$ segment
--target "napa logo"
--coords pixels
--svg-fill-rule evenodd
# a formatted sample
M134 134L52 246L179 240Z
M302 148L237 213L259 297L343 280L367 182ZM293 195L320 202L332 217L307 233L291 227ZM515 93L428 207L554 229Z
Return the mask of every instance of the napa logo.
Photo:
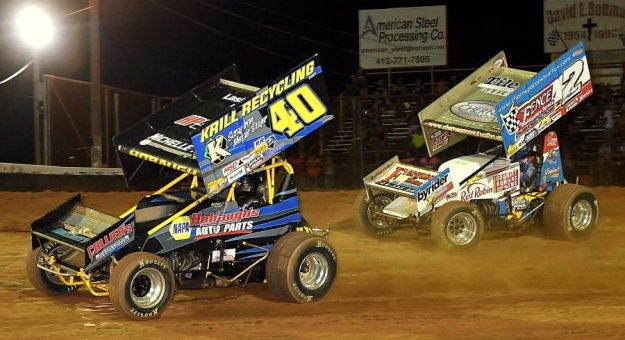
M191 237L191 233L190 218L187 216L183 216L175 219L170 226L169 231L174 240L186 240Z

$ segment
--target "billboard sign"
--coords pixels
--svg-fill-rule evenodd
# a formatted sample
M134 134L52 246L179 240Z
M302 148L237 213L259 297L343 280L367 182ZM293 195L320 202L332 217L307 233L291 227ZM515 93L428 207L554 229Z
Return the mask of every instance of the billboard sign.
M574 46L579 40L583 41L587 51L612 50L625 49L625 2L621 0L604 0L600 1L584 0L544 0L544 49L545 53L563 52Z
M438 66L447 64L447 35L446 6L429 6L425 7L417 7L382 9L359 10L359 50L360 66L364 69L395 68L407 67Z

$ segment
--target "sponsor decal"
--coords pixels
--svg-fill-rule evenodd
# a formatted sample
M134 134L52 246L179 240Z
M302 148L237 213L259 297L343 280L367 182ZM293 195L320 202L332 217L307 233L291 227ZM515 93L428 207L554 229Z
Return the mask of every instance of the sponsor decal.
M67 228L65 223L64 223L62 228L56 228L51 230L51 232L61 236L65 237L83 244L90 241L91 239L90 237L83 234L74 232L74 231Z
M235 260L236 253L236 249L234 248L227 248L229 249L224 249L223 254L223 262L231 262ZM212 253L211 259L211 263L216 263L222 261L221 255L221 251L219 250L213 250Z
M192 174L193 175L198 175L198 170L176 163L170 161L165 159L139 151L135 149L131 149L128 153L130 155L138 158L144 160L163 166L176 170ZM120 145L119 147L120 151L125 152L126 150Z
M237 115L236 110L233 110L229 113L225 114L218 119L214 121L209 125L201 130L201 142L203 143L219 132L233 123L238 119Z
M240 103L245 100L245 97L239 97L232 94L228 94L221 99L225 100L230 101L234 103Z
M207 118L197 115L192 115L185 117L175 121L174 123L178 125L184 126L194 130L199 128L205 123L209 121Z
M537 119L543 111L550 109L554 105L553 90L553 84L551 84L536 96L531 99L530 101L519 108L517 114L517 119L521 122L521 126L524 126L533 121Z
M169 231L172 236L175 240L185 240L190 238L191 234L191 229L190 220L188 216L181 216L174 220L170 226Z
M160 133L158 133L140 141L139 145L148 145L172 153L185 157L192 157L193 151L193 145L167 136Z
M250 118L243 121L243 124L239 127L235 129L228 133L228 142L231 147L234 147L244 142L250 136L255 132L261 128L266 126L267 116L263 117L259 120L255 120L255 116L250 116Z
M228 182L232 183L233 182L237 180L246 174L247 172L245 167L240 167L238 168L227 176Z
M114 253L116 251L123 246L131 242L134 238L134 222L121 225L99 239L98 239L87 247L87 254L91 260L99 260Z
M396 166L391 173L389 173L386 177L375 182L376 184L410 193L412 193L431 177L431 175L426 173L411 169L400 166Z
M224 136L219 135L215 139L208 142L205 147L205 158L210 160L213 165L217 165L223 162L226 158L232 154L228 151L228 147L226 139Z
M585 51L581 48L573 52L573 57L577 57Z
M513 198L512 199L512 204L513 210L518 211L527 209L529 206L529 201L526 196L527 195L519 195Z
M254 147L253 154L256 156L261 155L261 154L269 149L268 145L265 143Z
M255 155L257 154L252 153L245 158L245 167L247 171L252 171L250 170L254 169L261 164L265 162L266 159L263 154Z
M430 137L432 146L431 148L433 152L434 151L437 150L443 147L449 143L449 138L454 134L450 131L448 131L436 129L432 129Z
M505 77L501 77L489 76L487 80L480 84L478 86L481 92L489 94L501 96L506 97L512 92L520 86L520 83L510 78Z
M559 147L558 139L557 138L557 134L553 131L549 131L545 136L544 140L544 144L543 148L545 153L549 152Z
M518 166L513 168L505 171L495 175L494 178L494 188L495 192L500 192L514 188L518 187L520 182L519 181L519 170Z
M193 229L193 235L195 240L200 240L206 238L227 235L244 234L252 232L253 225L253 221L246 221L242 222L227 223L223 225L219 225L203 227L198 227Z
M547 169L545 172L545 177L549 177L558 178L560 174L561 170L562 169L558 166L559 167L551 168Z
M224 176L226 176L233 172L243 165L243 161L242 159L238 159L225 166L222 170Z
M433 194L443 190L445 193L453 188L453 183L448 181L449 175L449 169L445 169L444 171L435 176L430 178L430 180L419 187L417 191L414 192L414 196L418 202L425 201Z
M315 60L311 61L270 85L257 92L255 96L239 105L240 113L235 109L223 116L218 120L201 130L200 142L204 143L225 128L230 125L240 117L245 117L246 115L255 111L271 102L292 87L314 76L315 72Z
M73 235L81 235L86 237L90 239L96 236L98 232L94 231L93 229L88 226L77 226L70 224L66 223L62 223L63 228Z
M261 215L259 210L255 209L245 209L232 213L220 214L216 214L213 212L208 215L204 215L201 213L195 213L191 215L190 224L192 226L217 225L225 223L234 222L239 222L245 219L253 218L257 218Z
M260 211L256 209L244 209L232 213L218 214L214 212L205 215L202 212L194 213L190 216L183 216L174 220L170 226L169 231L171 236L176 240L186 240L192 238L196 240L223 235L252 233L253 221L247 220L256 218L261 215Z
M553 95L553 82L540 93L524 104L519 107L513 107L506 115L502 116L502 121L505 128L509 134L515 134L517 139L540 124L546 126L548 125L541 123L545 121L548 123L559 118L561 115L559 111L555 110L555 103ZM530 136L529 141L534 136ZM538 134L537 130L534 135ZM552 118L550 114L554 115Z
M495 102L478 100L471 100L453 104L450 108L451 112L460 117L471 121L478 122L495 122L496 120L495 112L496 104Z
M209 193L218 193L225 188L227 182L226 178L221 177L212 181L207 184L207 188Z
M503 139L501 134L476 130L475 129L465 128L448 124L443 124L435 122L436 121L427 120L423 122L424 127L425 126L437 129L444 129L456 133L464 134L481 138L485 138L502 141Z
M484 183L476 182L470 184L463 189L460 193L460 199L467 202L472 200L477 199L485 195L493 193L493 188Z
M258 139L254 142L254 149L253 154L256 156L260 155L266 151L275 149L277 143L276 138L276 137L272 135L266 138L263 136Z

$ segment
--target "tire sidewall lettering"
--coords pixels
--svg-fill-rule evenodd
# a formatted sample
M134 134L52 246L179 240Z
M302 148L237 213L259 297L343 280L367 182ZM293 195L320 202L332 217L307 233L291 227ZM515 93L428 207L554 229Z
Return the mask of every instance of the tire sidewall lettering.
M159 260L153 259L149 259L145 260L140 260L139 262L138 269L141 269L147 266L153 265L152 266L152 267L156 266L164 270L166 270L166 264L163 262Z
M144 268L155 268L162 272L163 276L167 278L167 268L166 264L158 259L143 259L138 261L136 267L132 270L126 285L124 288L125 293L128 303L128 311L133 315L140 318L153 318L157 317L160 309L167 305L166 297L169 295L167 293L163 295L163 299L157 303L157 305L149 309L140 308L133 303L131 298L132 282L132 278L136 275L138 271ZM166 292L174 288L165 286Z
M316 241L318 242L317 243L316 248L325 249L332 257L332 259L335 263L337 259L335 252L334 251L325 240L321 239Z
M148 312L142 312L133 307L132 306L129 310L130 313L135 316L142 318L152 318L157 316L158 314L159 308L156 308Z

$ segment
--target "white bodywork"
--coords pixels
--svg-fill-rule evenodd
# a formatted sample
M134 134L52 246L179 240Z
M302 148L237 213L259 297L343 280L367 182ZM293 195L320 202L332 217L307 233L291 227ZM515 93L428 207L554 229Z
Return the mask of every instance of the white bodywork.
M406 218L412 216L418 217L447 202L457 200L469 202L478 199L499 199L507 193L517 193L520 189L520 170L519 163L514 163L505 158L498 158L492 161L494 155L476 154L453 159L442 164L437 172L401 163L396 156L384 164L363 179L366 187L394 194L398 196L395 200L385 207L383 212L398 218ZM490 162L487 166L475 173L479 169ZM473 174L472 178L466 179Z

